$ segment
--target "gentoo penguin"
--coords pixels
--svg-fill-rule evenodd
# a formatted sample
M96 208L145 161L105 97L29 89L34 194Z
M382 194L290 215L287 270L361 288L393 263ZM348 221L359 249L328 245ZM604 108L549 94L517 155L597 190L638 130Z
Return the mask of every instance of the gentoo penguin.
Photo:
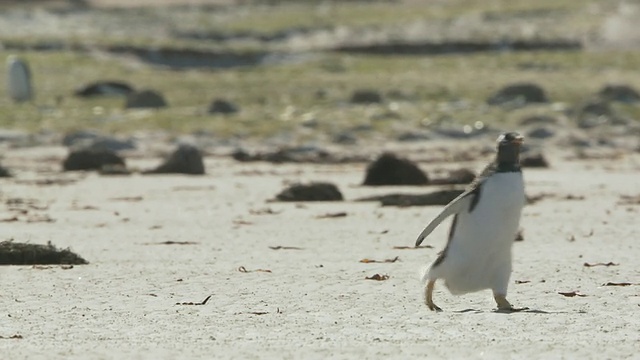
M16 102L21 102L31 100L32 98L31 73L27 62L14 55L10 55L7 59L7 88L9 96Z
M417 247L447 216L454 215L449 234L447 245L423 276L422 281L425 287L426 304L430 310L441 311L434 303L432 297L436 279L444 279L445 285L453 295L458 295L488 289L492 289L499 311L513 311L524 310L513 308L506 298L508 285L512 268L512 247L518 228L522 209L525 204L524 184L519 161L519 155L523 137L514 131L500 135L497 141L497 156L471 184L465 192L450 202L436 218L422 231L416 242Z

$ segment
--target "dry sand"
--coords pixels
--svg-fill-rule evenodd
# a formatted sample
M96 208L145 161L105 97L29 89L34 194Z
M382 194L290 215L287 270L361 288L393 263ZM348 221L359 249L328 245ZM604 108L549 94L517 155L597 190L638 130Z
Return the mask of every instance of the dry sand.
M514 268L509 298L514 305L531 307L530 313L497 314L489 291L458 297L451 296L440 284L434 298L445 312L431 313L422 302L418 270L432 261L444 245L447 226L439 228L426 242L435 245L435 249L399 250L393 246L411 246L416 236L441 207L394 208L349 201L361 196L399 191L422 192L427 188L361 188L365 165L274 165L262 163L241 164L220 156L207 158L208 173L205 177L155 176L106 177L95 174L59 174L57 159L65 154L64 148L7 151L3 164L16 169L17 178L0 181L3 202L10 198L38 199L30 215L49 215L55 222L2 222L0 239L69 247L91 262L66 271L58 267L38 269L27 266L0 267L0 357L4 359L41 359L308 358L546 358L640 358L640 286L602 286L609 282L640 283L638 205L619 205L620 195L640 195L640 157L636 153L617 160L566 160L562 153L551 154L552 170L525 170L528 194L554 194L526 208L522 220L526 240L514 244ZM330 180L340 187L348 201L336 203L267 203L288 181ZM73 184L39 186L27 180L56 178L79 179ZM397 263L359 263L362 258L382 260L399 256ZM133 166L150 167L156 163L152 158L129 161ZM320 214L346 212L347 217L319 219ZM389 274L387 281L364 280L373 274ZM584 263L615 262L616 266L584 267ZM167 241L197 242L192 245L153 245ZM182 302L198 302L212 295L205 305L175 305ZM292 246L302 250L272 250L268 246ZM574 291L586 296L567 297L557 293ZM0 217L7 218L14 214L4 205ZM248 270L267 269L272 272L239 272L240 265ZM479 170L485 160L467 164ZM421 164L427 170L442 165ZM567 194L585 199L566 199ZM23 339L6 339L19 334Z

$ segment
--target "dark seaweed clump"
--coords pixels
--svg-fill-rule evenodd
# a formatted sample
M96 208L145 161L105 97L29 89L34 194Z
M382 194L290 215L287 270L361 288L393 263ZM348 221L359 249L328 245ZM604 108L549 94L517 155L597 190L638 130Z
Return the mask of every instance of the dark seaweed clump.
M0 242L0 265L50 265L54 264L69 265L74 265L89 264L86 260L74 253L69 249L58 249L49 242L45 245L25 243L19 243L9 240Z

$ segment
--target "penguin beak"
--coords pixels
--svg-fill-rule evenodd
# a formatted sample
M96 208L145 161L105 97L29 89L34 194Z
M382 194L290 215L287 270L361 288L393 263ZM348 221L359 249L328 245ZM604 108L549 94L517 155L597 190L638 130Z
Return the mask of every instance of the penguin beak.
M524 137L521 135L518 136L512 140L512 142L513 144L522 145L524 141Z

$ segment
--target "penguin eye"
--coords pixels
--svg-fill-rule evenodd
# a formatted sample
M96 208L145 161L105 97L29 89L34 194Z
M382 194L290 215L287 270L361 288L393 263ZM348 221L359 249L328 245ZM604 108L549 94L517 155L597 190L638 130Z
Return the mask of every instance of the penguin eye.
M510 133L505 133L501 135L500 136L498 139L498 143L502 145L505 145L510 143L517 139L519 136L519 134L514 132L508 132Z

